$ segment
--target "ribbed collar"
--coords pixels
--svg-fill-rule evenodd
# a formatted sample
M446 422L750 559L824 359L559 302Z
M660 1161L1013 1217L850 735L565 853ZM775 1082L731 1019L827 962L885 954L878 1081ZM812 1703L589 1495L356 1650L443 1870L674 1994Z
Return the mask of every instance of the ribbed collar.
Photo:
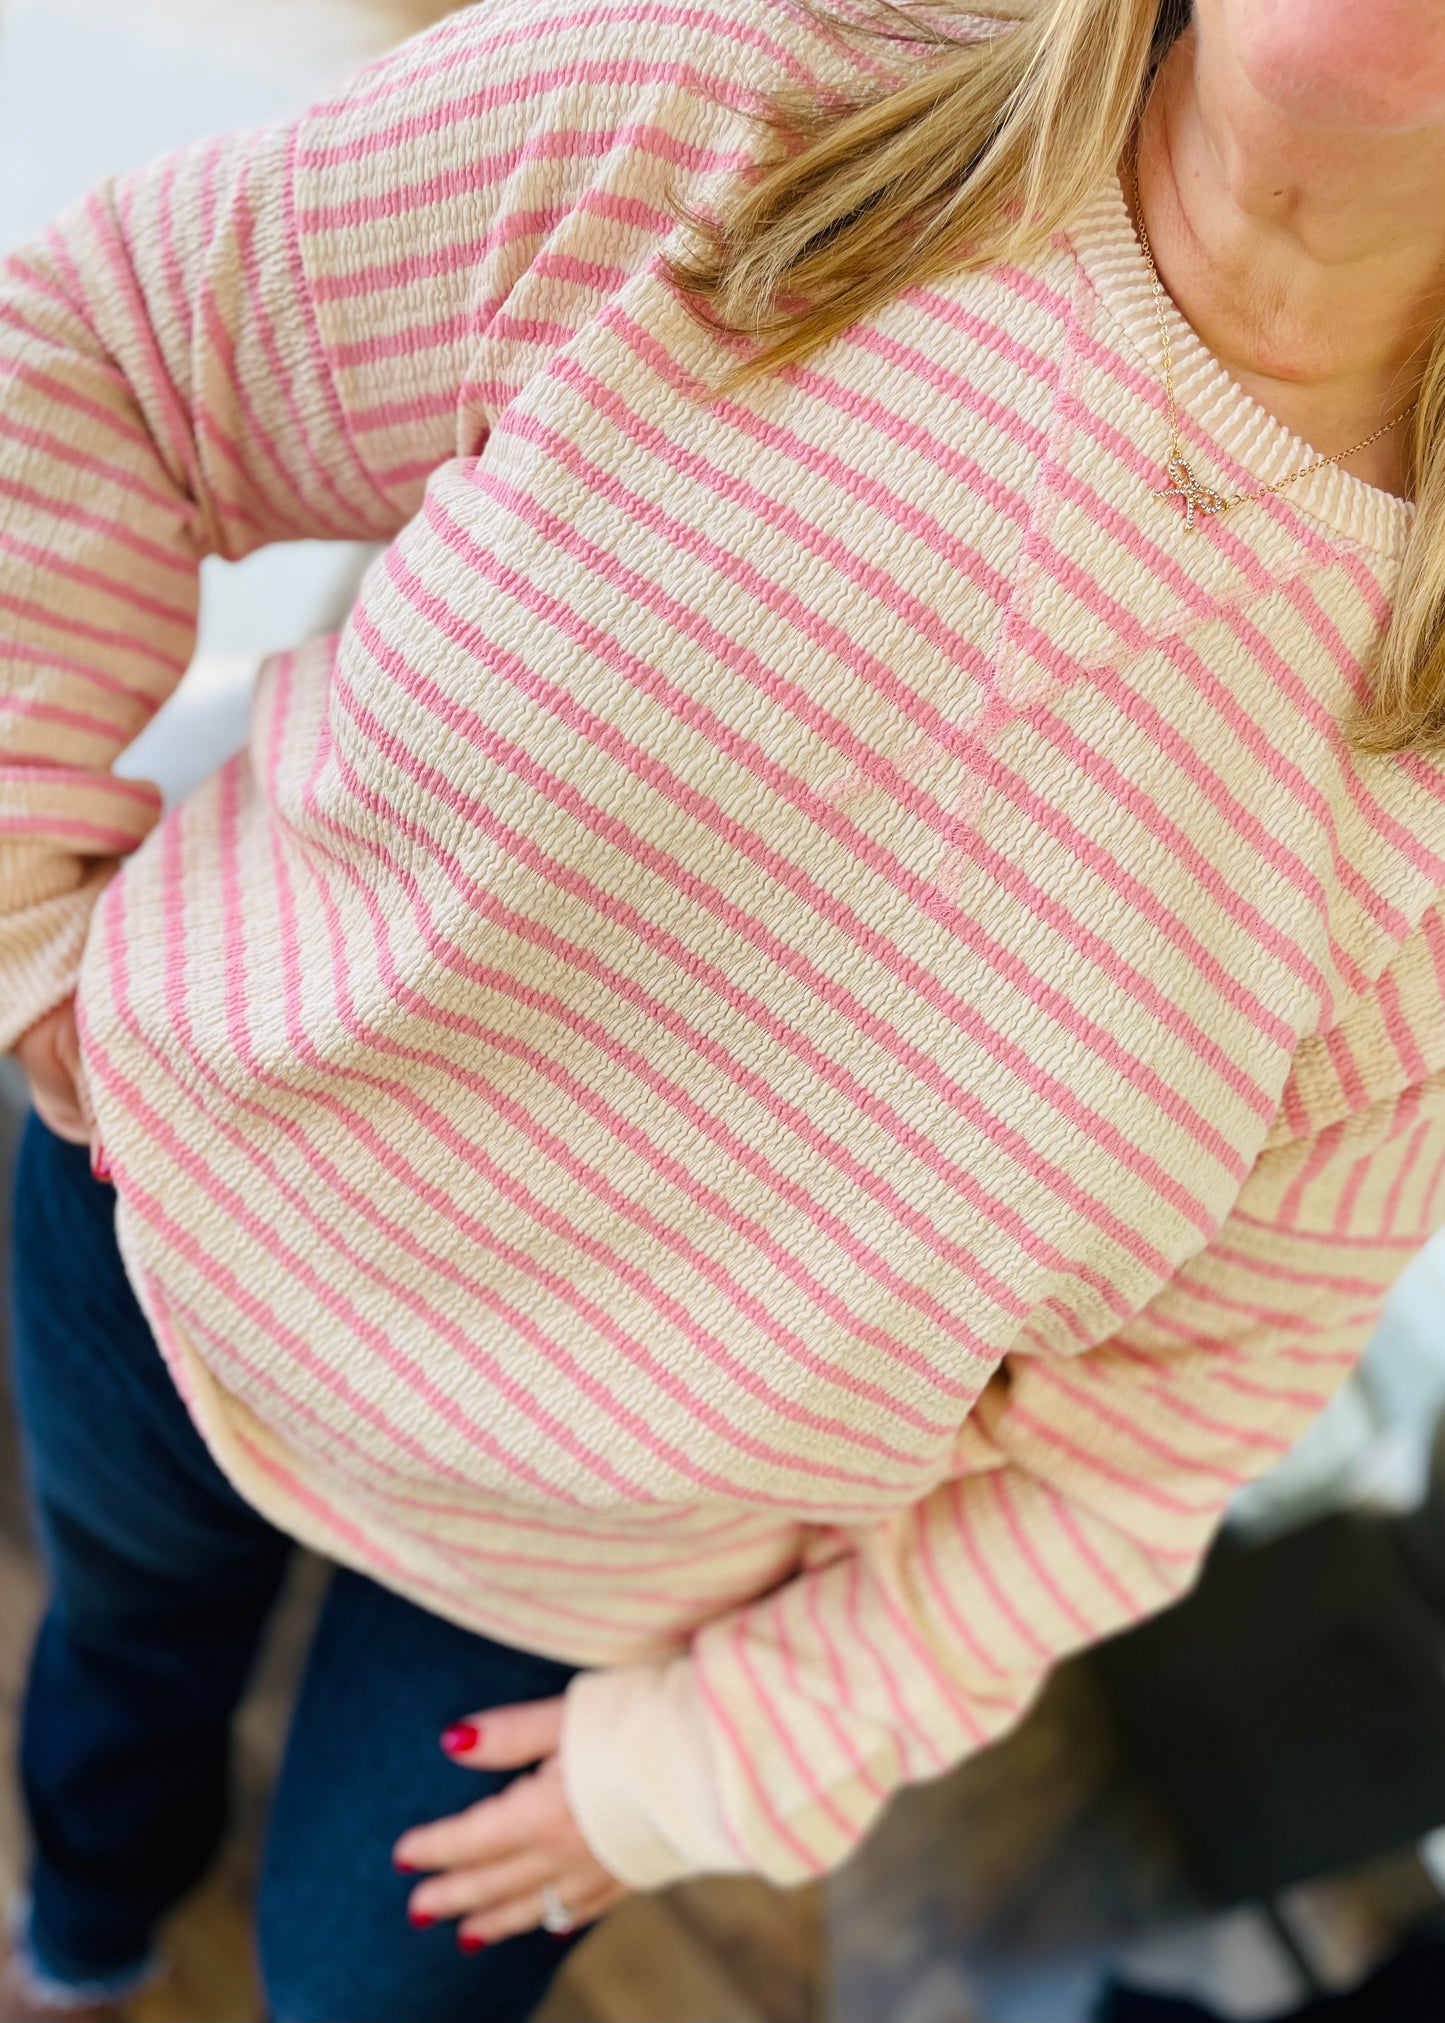
M1257 403L1228 374L1166 295L1165 303L1181 432L1203 479L1229 491L1273 482L1320 454ZM1122 184L1112 172L1068 233L1077 259L1142 367L1163 388L1161 345L1151 282ZM1392 557L1401 553L1415 512L1414 506L1332 465L1290 486L1281 498L1337 533ZM1166 447L1161 435L1161 467Z

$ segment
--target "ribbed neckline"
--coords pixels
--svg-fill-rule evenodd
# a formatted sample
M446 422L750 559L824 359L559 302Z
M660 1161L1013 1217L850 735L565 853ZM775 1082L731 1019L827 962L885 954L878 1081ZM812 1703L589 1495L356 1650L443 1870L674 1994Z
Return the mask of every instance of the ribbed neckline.
M1261 406L1233 380L1166 294L1165 302L1181 431L1195 449L1214 453L1201 475L1231 492L1273 482L1320 454ZM1158 390L1163 404L1162 353L1151 281L1121 179L1115 171L1105 178L1087 209L1068 233L1081 266ZM1335 532L1392 557L1401 553L1414 515L1415 505L1334 466L1327 466L1279 494L1277 501L1309 515ZM1160 462L1165 451L1161 421Z

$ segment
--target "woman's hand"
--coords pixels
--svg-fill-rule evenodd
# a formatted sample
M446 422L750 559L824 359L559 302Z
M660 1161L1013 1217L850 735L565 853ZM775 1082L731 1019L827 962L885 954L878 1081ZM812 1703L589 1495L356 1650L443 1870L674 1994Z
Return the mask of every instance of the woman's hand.
M467 1951L542 1924L545 1890L551 1891L577 1925L593 1920L629 1894L595 1859L577 1827L566 1798L559 1755L564 1701L558 1697L474 1714L447 1731L441 1742L455 1762L481 1770L536 1765L502 1791L451 1817L409 1831L396 1843L392 1856L398 1868L438 1871L412 1891L408 1914L416 1925L459 1918L458 1944Z
M16 1043L14 1051L26 1076L35 1110L50 1130L67 1142L92 1146L92 1164L99 1178L108 1178L102 1155L82 1106L79 1092L81 1071L73 994L36 1021Z

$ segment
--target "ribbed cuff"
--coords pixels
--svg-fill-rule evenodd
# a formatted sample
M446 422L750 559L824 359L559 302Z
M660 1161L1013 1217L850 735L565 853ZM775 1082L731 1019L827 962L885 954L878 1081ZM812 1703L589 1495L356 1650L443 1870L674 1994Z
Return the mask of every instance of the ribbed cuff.
M25 976L17 980L16 989L6 991L4 1013L0 1017L0 1053L10 1053L33 1025L72 994L75 986L74 974L67 971L59 975Z
M655 1664L581 1672L567 1688L562 1744L562 1768L569 1800L582 1835L605 1869L634 1890L655 1889L693 1874L747 1870L726 1834L711 1768L709 1743L689 1658L681 1657Z
M23 914L0 919L0 1053L10 1052L32 1024L74 992L95 905L114 868L108 863L94 871L82 885L26 910Z

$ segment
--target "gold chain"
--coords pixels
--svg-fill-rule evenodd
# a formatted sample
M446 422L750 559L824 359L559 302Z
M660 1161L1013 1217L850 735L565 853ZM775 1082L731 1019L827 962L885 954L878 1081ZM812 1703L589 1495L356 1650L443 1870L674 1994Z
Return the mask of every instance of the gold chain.
M1196 514L1221 515L1240 505L1269 496L1328 465L1340 463L1381 438L1408 417L1418 403L1415 399L1379 428L1348 449L1332 455L1322 455L1273 484L1227 498L1199 482L1182 453L1172 370L1172 361L1164 291L1152 256L1140 196L1138 166L1137 133L1132 155L1133 190L1138 239L1150 277L1161 340L1164 380L1169 412L1170 446L1166 469L1171 483L1155 491L1155 497L1183 497L1186 528L1193 529Z

